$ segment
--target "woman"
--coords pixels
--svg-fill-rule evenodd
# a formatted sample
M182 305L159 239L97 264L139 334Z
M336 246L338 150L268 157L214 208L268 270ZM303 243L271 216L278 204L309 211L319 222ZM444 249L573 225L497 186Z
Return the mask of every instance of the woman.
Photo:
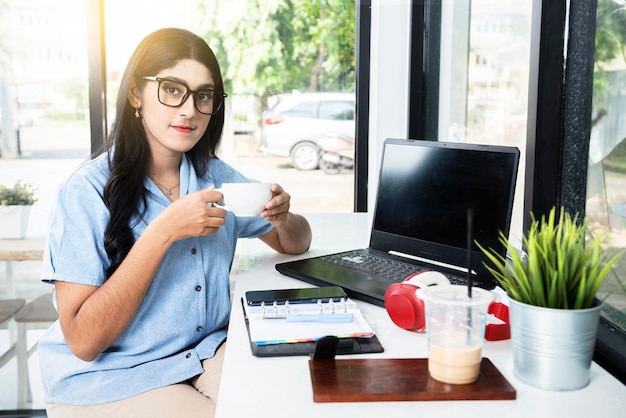
M213 417L230 310L229 272L238 237L258 237L278 252L294 254L305 252L311 243L311 230L305 218L289 212L290 197L278 184L271 185L272 197L259 217L239 218L212 203L221 203L223 195L214 189L223 183L251 181L215 156L224 123L223 83L217 60L205 41L188 31L170 28L157 31L145 37L132 55L121 82L117 105L117 117L105 151L75 171L59 189L56 206L52 213L42 279L53 284L59 319L38 343L48 417L173 417Z

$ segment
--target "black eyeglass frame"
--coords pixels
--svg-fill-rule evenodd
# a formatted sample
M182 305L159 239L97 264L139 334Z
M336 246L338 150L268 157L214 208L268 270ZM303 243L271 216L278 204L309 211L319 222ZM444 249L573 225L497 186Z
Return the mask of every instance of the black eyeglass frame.
M224 92L219 92L211 88L207 88L200 90L201 91L212 91L214 95L214 98L220 98L216 109L214 109L212 113L207 113L200 110L197 105L197 94L199 91L190 89L186 83L181 81L164 77L150 76L142 76L141 78L145 80L158 82L157 97L160 103L166 106L176 108L182 106L190 96L193 96L194 106L199 113L207 115L216 115L221 109L226 97L229 96ZM163 81L173 82L181 85L186 88L186 92L183 96L180 103L177 105L164 104L160 97L160 88Z

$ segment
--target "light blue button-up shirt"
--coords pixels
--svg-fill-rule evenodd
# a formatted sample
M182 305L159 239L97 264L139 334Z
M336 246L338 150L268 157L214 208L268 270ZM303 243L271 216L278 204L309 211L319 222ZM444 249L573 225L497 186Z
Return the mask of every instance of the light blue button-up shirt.
M202 373L201 359L211 358L225 338L230 312L229 272L233 260L237 238L259 237L269 232L273 227L261 217L236 218L228 211L224 224L215 235L184 239L173 244L165 256L134 319L118 340L91 362L82 361L71 353L57 320L40 340L38 348L46 403L86 405L116 401L160 387L180 382ZM106 158L104 154L77 169L59 189L55 208L51 214L48 239L44 258L42 280L52 283L56 280L100 286L107 280L106 271L110 264L103 243L103 234L110 215L102 199L103 191L109 172ZM211 159L207 176L198 179L189 160L184 155L180 167L180 196L214 185L220 188L222 183L251 181L221 160ZM170 202L150 179L146 179L147 209L143 217L134 220L132 230L136 239L146 227Z

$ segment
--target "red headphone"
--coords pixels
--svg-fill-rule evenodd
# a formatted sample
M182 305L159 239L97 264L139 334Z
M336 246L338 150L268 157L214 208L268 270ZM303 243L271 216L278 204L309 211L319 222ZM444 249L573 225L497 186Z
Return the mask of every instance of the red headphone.
M435 285L450 285L449 280L441 273L433 271L422 271L414 274L406 278L403 282L390 285L384 296L384 305L392 321L401 328L416 332L424 332L426 328L424 301L417 295L418 289ZM510 338L509 313L508 306L500 302L492 302L488 309L488 313L499 319L501 323L488 323L485 332L485 339L489 341L504 340Z
M435 285L450 285L449 280L441 273L433 271L423 271L408 276L403 282L390 285L385 294L384 299L384 304L389 315L393 322L398 326L404 329L417 332L424 332L426 328L424 302L416 293L420 288Z

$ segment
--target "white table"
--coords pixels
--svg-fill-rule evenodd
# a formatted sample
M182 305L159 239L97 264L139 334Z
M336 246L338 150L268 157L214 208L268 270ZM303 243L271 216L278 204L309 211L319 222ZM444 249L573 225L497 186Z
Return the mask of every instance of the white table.
M314 403L307 357L290 357L256 358L251 353L240 300L246 291L259 289L309 287L306 283L280 275L273 266L278 262L367 246L369 238L367 214L316 214L307 216L312 226L314 237L311 250L306 254L296 257L276 254L257 240L240 242L233 270L235 284L234 301L217 410L217 418L249 417L296 418L368 417L377 418L412 417L497 418L521 417L578 417L597 418L624 417L626 413L626 387L595 363L592 364L590 385L584 389L568 392L556 392L537 389L524 384L513 376L510 340L498 342L487 342L482 355L490 359L517 391L517 400L495 401L361 402L357 403ZM426 336L401 329L390 320L384 308L358 301L359 307L385 347L385 353L342 356L338 358L423 358L427 357Z
M0 239L0 261L5 261L6 265L6 283L7 289L6 294L1 297L14 298L16 293L14 279L14 269L13 262L22 261L33 261L31 260L42 261L45 242L45 238L26 238L24 239Z

